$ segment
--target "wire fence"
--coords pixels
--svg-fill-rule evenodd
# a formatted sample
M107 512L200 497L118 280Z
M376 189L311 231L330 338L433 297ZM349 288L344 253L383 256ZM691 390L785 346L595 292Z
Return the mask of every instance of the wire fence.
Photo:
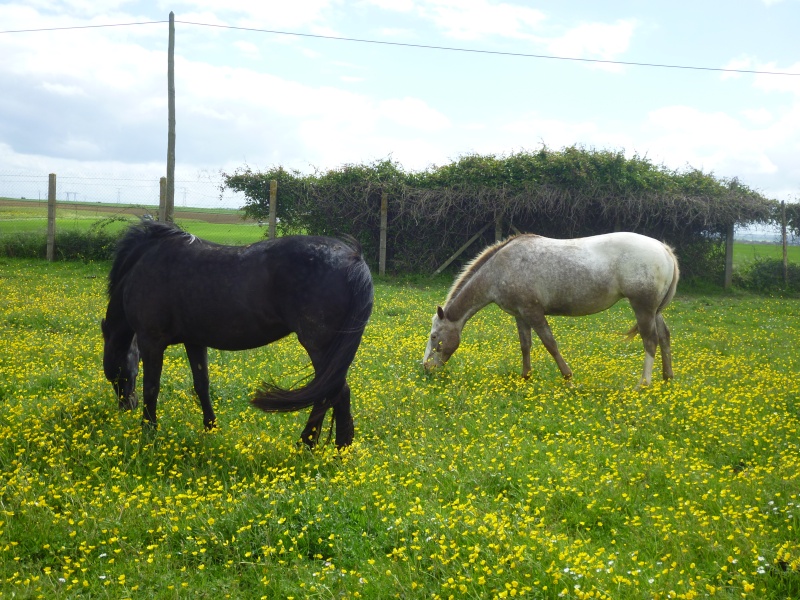
M117 177L56 175L56 218L61 228L85 229L96 223L130 220L143 217L157 217L160 197L160 177L148 178L121 178ZM190 232L208 236L223 243L251 242L264 237L266 233L266 224L244 219L243 209L245 201L243 194L221 188L222 177L206 175L193 180L185 179L175 181L174 220ZM47 231L49 174L20 174L0 173L0 235L30 232L43 233Z

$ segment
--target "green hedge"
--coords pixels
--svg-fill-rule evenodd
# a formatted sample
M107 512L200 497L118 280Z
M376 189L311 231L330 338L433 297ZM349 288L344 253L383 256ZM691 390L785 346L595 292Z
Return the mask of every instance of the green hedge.
M674 171L638 155L628 158L621 152L589 150L573 146L556 152L543 147L540 151L516 153L506 156L468 154L449 164L411 173L389 159L363 165L345 165L336 169L308 174L277 167L260 172L245 168L223 175L225 187L245 194L245 211L250 218L267 219L269 212L269 180L278 180L277 214L281 231L328 235L351 234L360 240L372 265L378 261L381 195L388 197L387 262L390 272L431 272L483 227L485 232L452 268L457 267L494 239L496 218L501 217L503 237L517 230L562 238L585 236L619 230L636 231L665 241L677 249L685 279L700 278L722 282L724 270L723 238L730 225L772 221L776 204L734 179L720 179L696 169Z
M752 263L734 273L733 283L738 287L758 293L783 293L800 294L800 265L789 262L787 266L786 279L784 275L783 260L774 258L758 258Z
M55 244L55 257L60 260L110 260L113 256L115 245L122 232L109 232L105 226L116 219L112 218L98 221L87 231L80 231L68 230L61 232L57 230ZM0 235L0 256L12 258L46 258L47 244L47 238L45 233L37 232L20 232L9 234Z

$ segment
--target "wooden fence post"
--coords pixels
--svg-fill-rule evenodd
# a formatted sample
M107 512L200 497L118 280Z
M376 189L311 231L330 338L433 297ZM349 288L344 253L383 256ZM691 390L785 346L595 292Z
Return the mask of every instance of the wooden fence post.
M55 254L56 215L56 173L49 174L48 189L48 208L47 235L46 260L51 262L54 260Z
M159 209L157 217L159 221L166 222L167 218L166 191L166 185L167 181L166 177L161 177L159 181Z
M276 237L277 203L277 188L278 182L274 178L270 183L269 210L269 214L268 231L269 239L273 239Z
M379 251L379 275L381 276L385 275L386 263L387 237L388 209L388 194L384 191L381 196L380 215L380 228Z
M729 290L732 284L733 260L734 234L734 224L730 224L728 227L726 237L725 265L724 284L724 289Z
M781 201L781 226L782 248L783 269L784 285L788 287L788 268L787 245L787 225L786 216L785 201Z

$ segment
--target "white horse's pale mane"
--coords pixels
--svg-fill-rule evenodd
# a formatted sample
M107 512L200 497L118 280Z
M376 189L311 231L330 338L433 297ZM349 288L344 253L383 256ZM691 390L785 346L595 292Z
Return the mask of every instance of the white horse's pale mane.
M477 272L496 252L515 239L525 237L540 237L533 234L519 234L496 242L488 246L472 259L466 263L452 285L445 300L445 308L450 302L466 284Z

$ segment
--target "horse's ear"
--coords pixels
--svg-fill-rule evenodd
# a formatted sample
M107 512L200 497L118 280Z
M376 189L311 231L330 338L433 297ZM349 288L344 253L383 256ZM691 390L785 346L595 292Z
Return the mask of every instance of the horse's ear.
M441 306L437 306L437 314L439 318L439 319L443 320L445 317L444 312Z

